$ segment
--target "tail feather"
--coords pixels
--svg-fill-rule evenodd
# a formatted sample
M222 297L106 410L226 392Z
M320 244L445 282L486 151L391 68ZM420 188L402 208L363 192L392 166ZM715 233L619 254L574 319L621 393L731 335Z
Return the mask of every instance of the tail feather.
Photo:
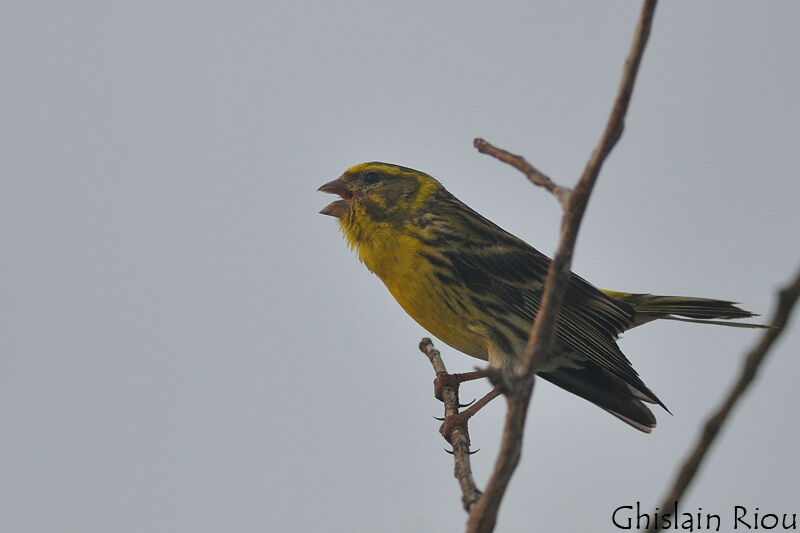
M772 328L774 326L750 323L729 322L722 320L714 320L696 319L671 316L656 317L656 318L679 321L685 322L705 324L720 325L739 328L758 329ZM752 316L758 316L757 314Z
M632 306L636 313L634 327L658 319L663 319L750 328L764 328L769 326L749 323L726 322L730 320L749 318L759 316L737 306L735 302L705 298L674 296L662 296L647 294L628 293L613 291L604 291L608 295L625 302Z
M591 402L639 430L649 434L656 425L655 416L644 402L658 404L669 412L665 405L638 378L631 381L625 380L586 360L584 367L563 366L547 372L540 372L538 376ZM667 296L609 291L603 291L608 295L629 305L635 312L634 321L628 327L634 327L658 319L662 319L750 328L767 328L771 326L729 321L757 316L730 301L693 297Z

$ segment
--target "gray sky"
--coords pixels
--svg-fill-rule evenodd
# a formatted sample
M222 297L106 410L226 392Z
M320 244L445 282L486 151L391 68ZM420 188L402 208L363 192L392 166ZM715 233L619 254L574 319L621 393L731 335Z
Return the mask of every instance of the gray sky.
M470 206L548 254L554 252L560 218L556 201L509 168L473 150L476 135L521 154L564 185L576 181L606 122L638 12L639 2L515 2L491 7L487 2L335 3L253 2L4 3L0 11L0 151L0 281L0 530L17 532L158 531L458 531L465 521L451 460L437 431L441 405L432 397L432 369L415 347L424 334L347 248L333 219L316 214L331 199L315 189L359 161L383 160L428 171ZM578 243L574 270L603 288L734 299L755 312L769 313L775 291L798 266L800 135L800 3L717 2L660 4L621 142L604 167ZM651 436L640 434L599 409L542 381L535 392L521 464L500 513L500 531L611 530L610 513L619 505L655 506L703 418L728 387L757 332L665 322L629 332L620 343L645 381L675 415L658 412L659 426ZM799 512L800 464L797 460L798 317L718 441L683 507L720 513L730 526L734 504L769 512ZM497 448L504 407L498 402L472 423L476 478L484 484ZM438 343L452 372L469 370L477 362ZM464 400L485 393L486 383L464 387Z

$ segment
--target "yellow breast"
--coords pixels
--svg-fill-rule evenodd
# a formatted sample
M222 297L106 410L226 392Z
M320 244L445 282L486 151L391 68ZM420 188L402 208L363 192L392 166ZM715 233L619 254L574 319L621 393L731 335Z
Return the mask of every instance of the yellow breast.
M397 301L410 316L430 333L457 350L484 360L488 359L487 334L484 327L475 319L477 311L470 301L463 287L443 283L435 274L435 268L422 254L425 246L412 233L401 231L388 224L376 224L369 235L362 235L356 245L359 258L367 267L380 278Z

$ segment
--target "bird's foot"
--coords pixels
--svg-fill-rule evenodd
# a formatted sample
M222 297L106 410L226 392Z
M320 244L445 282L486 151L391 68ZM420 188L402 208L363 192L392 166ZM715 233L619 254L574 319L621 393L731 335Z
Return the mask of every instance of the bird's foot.
M487 374L487 370L477 370L472 372L451 374L443 373L438 374L434 381L434 391L435 397L441 401L444 401L443 392L445 387L451 387L457 392L460 383L485 377Z
M451 436L454 429L458 427L466 427L468 420L493 399L502 394L501 389L495 388L465 410L459 413L448 415L444 418L439 430L443 437L449 442L451 442Z
M445 417L440 427L439 432L448 442L452 442L451 437L453 430L458 427L465 427L469 419L475 413L469 414L466 411L450 415Z

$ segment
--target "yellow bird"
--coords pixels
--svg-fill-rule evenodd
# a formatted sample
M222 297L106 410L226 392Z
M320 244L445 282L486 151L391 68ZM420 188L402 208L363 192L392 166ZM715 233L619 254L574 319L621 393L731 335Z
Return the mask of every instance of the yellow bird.
M550 259L520 239L508 233L458 200L430 175L405 167L375 161L354 166L318 190L341 196L319 212L336 217L346 240L369 270L378 276L405 311L425 329L453 348L502 369L513 369L526 343L540 304ZM573 273L559 316L554 342L549 355L538 366L537 375L601 407L637 429L649 433L656 425L656 418L644 402L665 406L644 383L615 342L622 332L655 319L668 319L749 327L761 326L726 321L755 316L730 302L712 299L602 291Z

